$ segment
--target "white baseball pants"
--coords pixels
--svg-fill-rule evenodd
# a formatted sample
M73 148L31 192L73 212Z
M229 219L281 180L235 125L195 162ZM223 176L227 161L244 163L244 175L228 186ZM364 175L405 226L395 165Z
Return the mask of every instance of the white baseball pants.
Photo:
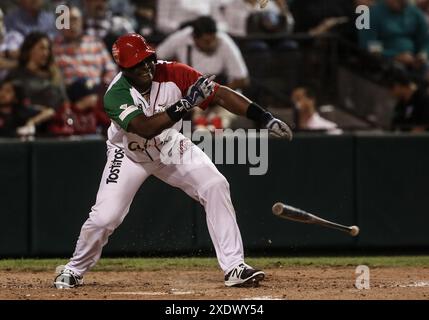
M230 195L229 185L226 179L217 169L206 154L194 144L184 153L192 153L192 162L184 164L164 164L159 159L148 163L135 163L127 157L122 149L114 146L108 142L107 161L102 177L95 204L81 230L73 256L66 267L81 276L99 261L103 247L108 242L108 238L122 222L128 212L134 196L146 178L152 175L173 186L181 189L204 206L209 233L214 246L219 264L225 274L244 261L242 241Z

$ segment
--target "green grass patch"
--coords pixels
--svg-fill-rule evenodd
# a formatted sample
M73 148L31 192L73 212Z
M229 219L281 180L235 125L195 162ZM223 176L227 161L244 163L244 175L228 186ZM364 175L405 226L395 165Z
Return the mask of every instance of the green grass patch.
M316 267L321 266L340 267L351 266L355 266L363 264L372 267L429 267L429 256L357 256L353 257L280 257L258 258L249 258L245 260L248 264L262 268L280 268L312 266ZM200 269L204 268L211 269L218 268L217 260L214 258L102 258L92 271L152 271L168 269L176 269L188 270L197 268ZM67 263L66 259L0 259L0 270L5 271L50 271L54 272L56 266Z

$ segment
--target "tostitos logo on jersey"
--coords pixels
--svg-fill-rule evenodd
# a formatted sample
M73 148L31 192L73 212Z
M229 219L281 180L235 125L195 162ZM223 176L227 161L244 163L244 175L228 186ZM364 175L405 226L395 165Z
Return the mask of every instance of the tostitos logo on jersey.
M118 178L119 180L119 175L125 154L123 149L115 149L114 152L114 158L111 163L109 168L110 170L108 178L106 180L106 184L113 183L117 183Z

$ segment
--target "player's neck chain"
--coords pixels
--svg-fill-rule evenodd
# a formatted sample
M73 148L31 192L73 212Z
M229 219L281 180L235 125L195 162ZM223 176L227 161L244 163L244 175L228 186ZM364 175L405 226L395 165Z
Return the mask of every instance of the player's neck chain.
M147 101L150 106L150 88L144 92L141 92L142 97Z
M149 94L149 93L151 89L152 88L148 88L146 91L142 92L140 92L142 96Z

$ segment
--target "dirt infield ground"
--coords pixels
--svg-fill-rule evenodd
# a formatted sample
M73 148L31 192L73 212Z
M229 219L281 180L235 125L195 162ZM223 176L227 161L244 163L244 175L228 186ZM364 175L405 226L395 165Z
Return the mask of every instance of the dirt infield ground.
M99 271L89 272L85 277L85 286L69 290L58 290L52 287L54 271L45 271L46 267L40 268L12 268L0 267L0 299L148 299L178 299L312 299L418 299L429 300L429 266L370 266L370 290L358 290L355 286L356 276L355 265L343 266L293 266L285 266L281 264L264 269L267 275L266 280L257 288L224 288L222 273L214 266L191 266L170 266L163 269L149 267L153 270L135 270L127 271L130 267L122 267L122 271L104 271L102 266ZM120 266L115 268L121 270Z

